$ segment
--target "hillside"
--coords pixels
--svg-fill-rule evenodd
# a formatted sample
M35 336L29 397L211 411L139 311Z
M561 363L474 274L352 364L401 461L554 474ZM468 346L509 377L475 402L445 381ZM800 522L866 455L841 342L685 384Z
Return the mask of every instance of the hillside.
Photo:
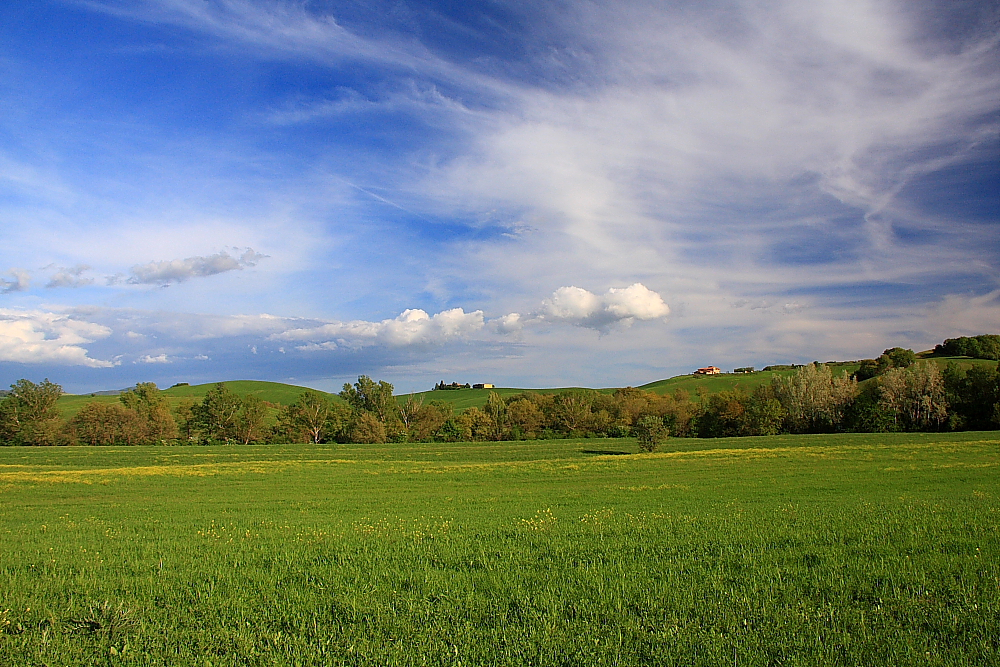
M665 395L681 389L695 395L701 390L710 394L739 388L750 392L757 386L770 383L774 377L791 376L796 370L789 368L780 370L760 371L749 374L724 373L719 375L705 376L688 374L643 384L638 388ZM556 393L564 391L591 391L580 387L533 389L509 388L437 390L398 395L397 399L401 404L411 395L426 402L434 400L451 403L455 412L459 413L470 407L482 407L486 402L491 390L505 397L523 392L544 393ZM294 402L307 387L265 381L241 380L223 382L229 389L240 395L252 394L273 405L287 405ZM92 401L112 403L118 402L118 396L93 394L67 395L61 397L57 405L61 416L65 419L72 418L83 406ZM215 383L171 387L162 391L172 408L186 400L200 401ZM994 361L961 357L936 356L930 353L920 353L922 357L944 368L950 362L956 362L966 370L974 365L996 365ZM835 375L843 372L852 373L858 369L858 362L829 362ZM616 388L601 388L595 390L601 393L612 393ZM335 394L327 394L336 400L342 400Z
M294 402L306 387L273 382L249 380L225 381L225 386L235 393L243 396L252 394L264 401L277 405L286 405ZM88 402L118 403L119 399L117 395L97 395L93 394L71 395L67 394L60 398L57 405L61 417L65 419L73 418ZM172 409L186 400L200 401L216 383L176 386L162 391ZM332 395L336 400L340 398Z

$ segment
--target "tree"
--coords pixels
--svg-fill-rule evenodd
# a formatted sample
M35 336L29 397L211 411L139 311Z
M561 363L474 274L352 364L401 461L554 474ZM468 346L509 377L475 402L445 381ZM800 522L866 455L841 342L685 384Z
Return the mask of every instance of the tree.
M233 432L236 439L244 444L249 444L253 442L258 442L264 439L267 432L266 426L267 406L259 397L252 395L247 395L242 398L241 407L236 417Z
M168 405L155 383L137 383L135 387L120 394L119 401L126 409L132 411L136 415L140 428L139 440L144 443L150 444L176 438L178 434L177 424L171 415Z
M350 438L351 442L366 444L381 444L386 442L386 431L384 423L378 419L375 413L366 411L358 413L352 425L350 433Z
M653 452L662 441L665 440L668 434L662 418L651 415L644 415L637 420L633 427L633 431L637 439L640 449L646 452Z
M0 441L18 445L58 445L62 423L54 408L62 392L61 386L46 379L41 384L36 384L26 379L22 379L11 385L11 391L0 403Z
M450 417L434 432L434 437L435 441L446 442L462 442L472 440L471 430L458 418Z
M484 407L484 411L490 418L492 422L492 428L491 439L497 441L505 439L509 435L510 425L508 414L508 406L502 397L497 392L489 391L487 402Z
M507 403L507 416L510 422L512 430L516 432L521 438L535 438L543 427L544 421L544 415L535 402L523 397L518 397Z
M948 418L946 394L943 377L936 364L923 360L908 369L894 368L887 372L879 379L880 407L893 417L894 425L898 430L915 430L938 429Z
M786 412L789 429L793 432L823 432L839 430L843 423L845 411L857 395L857 380L844 374L834 378L829 367L823 364L809 364L798 369L794 375L789 377L775 377L772 381L772 390Z
M203 430L208 439L221 441L235 440L238 416L243 406L243 402L239 396L227 388L224 383L219 382L207 392L201 403L194 408L194 413L197 425Z
M326 395L314 390L309 389L300 394L294 403L284 408L279 416L279 428L293 441L302 438L314 443L318 443L331 440L342 434L349 419L350 410L341 404L336 404Z
M970 337L961 337L954 339L947 339L941 344L935 346L934 353L950 356L967 356L975 358L994 360L1000 360L1000 335L988 334Z
M372 413L384 425L394 416L397 409L397 405L393 393L394 388L392 384L382 381L376 382L367 376L361 375L353 387L349 383L345 383L340 395L355 411Z
M481 441L491 440L496 432L496 426L490 415L474 406L468 408L457 417L455 421L465 436L462 440Z
M436 434L453 415L453 405L449 402L433 400L426 404L419 404L417 408L411 411L407 419L408 436L410 441L417 442L423 442L432 440Z
M907 368L913 365L917 360L915 353L911 350L898 347L887 349L882 353L887 359L891 368Z
M417 398L414 394L410 394L398 409L398 417L409 434L412 427L418 418L423 408L423 396Z
M178 423L178 427L185 439L189 441L193 439L195 429L197 425L197 417L195 408L198 405L194 399L188 398L183 400L175 407L174 412L175 418Z
M590 418L592 397L584 392L567 390L555 395L553 421L556 428L568 435L585 430Z
M892 368L908 368L916 362L917 358L913 350L897 347L885 349L877 359L862 360L858 369L854 374L854 378L860 382L875 377L880 376Z
M985 430L1000 427L1000 363L996 366L976 365L965 372L956 363L950 363L943 374L948 402L954 410L952 417L953 428L965 428L977 430Z

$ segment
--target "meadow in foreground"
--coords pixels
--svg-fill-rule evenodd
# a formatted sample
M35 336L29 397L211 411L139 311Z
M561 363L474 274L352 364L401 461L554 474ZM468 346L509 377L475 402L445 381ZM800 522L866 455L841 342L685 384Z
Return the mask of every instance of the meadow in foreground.
M611 439L455 444L0 449L0 665L639 665L998 664L1000 603L1000 432L947 434L801 436L669 441L659 454L635 454L635 441Z

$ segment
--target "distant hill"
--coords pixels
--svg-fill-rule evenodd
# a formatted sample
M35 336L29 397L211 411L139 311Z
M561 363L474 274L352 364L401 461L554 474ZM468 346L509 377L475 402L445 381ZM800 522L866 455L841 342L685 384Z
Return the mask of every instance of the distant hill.
M667 394L682 389L694 395L702 388L710 394L739 388L749 391L760 385L770 383L773 377L789 376L797 371L788 366L780 370L760 371L746 374L728 373L707 376L687 374L644 384L638 388L661 394ZM489 393L493 391L505 397L523 392L544 393L556 393L564 391L591 391L580 387L558 388L534 389L509 388L438 390L419 392L412 395L425 401L438 400L451 403L456 414L472 406L481 407L486 404ZM287 405L295 402L306 387L266 381L241 380L223 382L229 389L240 395L252 394L274 405ZM115 402L119 400L117 390L78 395L63 395L56 406L64 419L71 418L90 401ZM172 407L187 399L200 401L215 383L180 385L164 389L163 393ZM943 367L952 361L967 369L974 365L996 365L995 361L962 357L937 356L928 351L918 355ZM844 362L828 362L835 374L855 372L859 366L858 361ZM595 390L602 393L612 393L617 388L601 388ZM410 394L396 396L401 404ZM342 400L335 394L326 394L335 400Z
M277 405L285 405L293 403L306 388L282 383L250 380L223 382L232 391L240 395L252 394L267 402ZM90 401L97 401L113 403L119 401L117 393L103 392L96 392L91 394L73 395L63 395L56 404L61 416L65 419L71 418ZM208 383L197 385L181 385L164 389L163 393L172 409L186 399L200 401L216 383ZM329 395L336 400L341 400L337 395Z

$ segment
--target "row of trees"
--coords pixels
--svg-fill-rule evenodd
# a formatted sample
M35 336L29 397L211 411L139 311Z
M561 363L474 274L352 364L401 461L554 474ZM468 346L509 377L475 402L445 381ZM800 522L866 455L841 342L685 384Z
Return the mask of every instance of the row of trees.
M934 353L949 356L967 356L975 358L993 360L1000 360L1000 335L987 334L976 336L947 339L941 344L935 345Z
M485 405L455 414L451 403L410 397L400 404L389 383L361 376L355 384L345 384L339 400L320 392L306 389L292 405L272 405L252 395L239 396L220 383L207 392L202 401L186 400L172 409L153 383L141 383L120 395L118 403L90 402L68 421L62 420L54 407L62 389L47 379L39 385L21 379L0 403L0 444L29 445L85 444L90 445L126 445L180 442L228 443L293 442L329 442L482 441L570 437L635 436L649 449L667 434L680 437L713 437L801 433L987 429L1000 428L1000 366L977 365L967 370L952 362L942 372L934 362L920 361L904 366L892 366L865 383L845 373L837 376L824 364L810 364L751 391L735 390L693 395L681 390L665 396L630 387L603 394L597 391L525 392L505 397L491 391Z

